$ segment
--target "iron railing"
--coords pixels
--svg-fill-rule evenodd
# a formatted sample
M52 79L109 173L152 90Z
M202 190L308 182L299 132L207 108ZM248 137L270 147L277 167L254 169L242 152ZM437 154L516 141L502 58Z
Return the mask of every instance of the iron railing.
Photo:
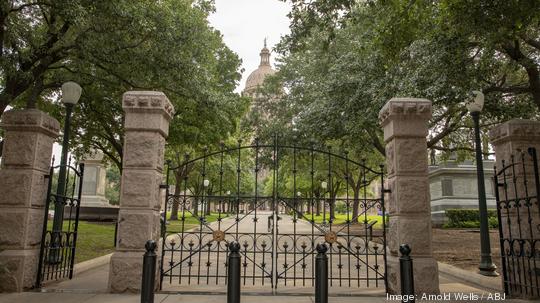
M503 160L501 169L495 168L495 192L499 225L502 274L505 294L514 296L533 298L540 298L540 206L538 200L538 192L540 188L537 153L535 148L530 148L525 152L511 156L509 162Z

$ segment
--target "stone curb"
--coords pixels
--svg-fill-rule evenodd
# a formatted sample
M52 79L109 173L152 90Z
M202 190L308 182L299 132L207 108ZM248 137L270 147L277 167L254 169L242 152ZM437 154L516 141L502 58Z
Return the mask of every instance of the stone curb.
M492 278L486 277L476 273L453 266L442 262L438 262L438 266L439 272L461 282L465 282L477 288L493 291L499 292L503 292L502 281L501 276Z
M75 264L74 269L74 275L77 275L92 269L105 265L107 265L110 261L112 254L113 253L106 255Z

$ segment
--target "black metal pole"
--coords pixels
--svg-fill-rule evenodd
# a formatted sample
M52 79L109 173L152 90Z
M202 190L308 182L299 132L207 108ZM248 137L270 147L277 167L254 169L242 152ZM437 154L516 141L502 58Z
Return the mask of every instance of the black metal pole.
M402 302L415 302L414 280L413 267L413 262L411 256L410 258L411 248L406 244L401 244L399 250L401 254L399 261L400 265L401 289L401 294L403 298Z
M118 230L118 217L115 221L114 237L114 247L116 247L117 240Z
M239 253L240 247L239 243L233 240L228 246L230 252L228 258L227 284L227 303L240 303L240 283L241 279L240 275L241 271L241 257Z
M488 219L486 198L484 174L482 152L480 134L479 120L480 112L470 112L474 122L475 144L477 171L478 193L480 229L481 258L479 268L479 273L488 276L499 276L496 272L496 267L492 261L490 245Z
M155 279L156 267L157 255L155 252L157 246L156 242L152 240L148 240L145 245L146 251L143 258L142 284L141 289L141 303L154 303L154 291Z
M316 249L318 253L316 257L315 266L315 303L328 303L328 258L326 254L328 247L324 244L317 244Z
M61 158L57 186L55 204L54 208L53 227L51 246L52 246L48 260L48 263L54 264L61 262L60 249L60 237L63 227L63 219L65 202L64 197L66 187L67 159L69 148L69 142L71 118L73 108L73 104L69 103L65 103L66 111L66 117L64 125L64 129Z

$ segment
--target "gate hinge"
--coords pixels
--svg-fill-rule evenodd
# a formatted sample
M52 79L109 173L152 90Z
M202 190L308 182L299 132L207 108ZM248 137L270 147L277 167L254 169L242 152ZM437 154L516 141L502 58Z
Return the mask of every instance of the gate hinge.
M167 189L168 187L168 185L166 184L160 184L159 188L162 189Z
M383 192L386 193L390 193L393 192L389 189L384 189Z

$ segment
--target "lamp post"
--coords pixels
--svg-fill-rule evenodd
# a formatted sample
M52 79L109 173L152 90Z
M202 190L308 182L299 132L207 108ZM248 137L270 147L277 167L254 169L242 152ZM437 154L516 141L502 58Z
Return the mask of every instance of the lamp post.
M52 241L51 240L52 248L48 263L57 263L61 261L60 255L59 253L60 245L59 241L62 230L65 200L67 165L67 158L69 147L69 142L71 118L73 107L78 101L81 95L82 89L77 83L69 81L63 84L61 88L62 92L61 102L64 103L66 110L66 114L63 133L63 140L57 187L54 211Z
M482 92L478 91L472 91L475 96L473 101L467 103L466 106L471 115L474 123L475 147L477 170L478 194L479 206L481 257L479 268L479 273L486 276L497 276L496 267L492 261L490 244L487 209L484 174L481 142L480 135L479 119L484 103L484 96Z
M298 211L298 203L300 207L299 206L300 211L299 212L302 216L303 214L303 204L301 200L301 196L302 194L299 190L296 194L296 202L295 204L296 210L292 210L294 211Z
M321 183L321 187L323 190L323 218L322 225L325 226L326 224L326 204L325 199L327 187L328 185L326 181L322 181Z
M203 193L202 214L201 218L202 218L205 223L206 221L206 216L208 208L208 197L207 190L210 183L211 182L207 179L204 179L203 182L203 186L204 188ZM204 199L205 195L206 193L206 199Z
M231 192L229 189L226 193L227 197L227 212L228 214L232 212L231 204L230 200L230 196Z

